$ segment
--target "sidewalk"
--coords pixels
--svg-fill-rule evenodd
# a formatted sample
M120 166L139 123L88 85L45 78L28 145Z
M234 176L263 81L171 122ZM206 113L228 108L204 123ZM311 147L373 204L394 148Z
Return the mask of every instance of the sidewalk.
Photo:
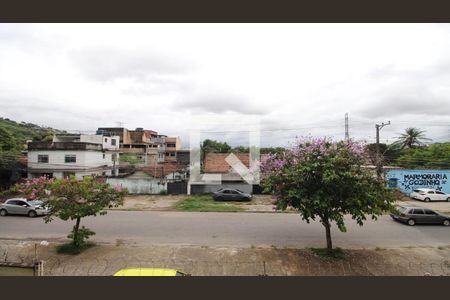
M450 275L450 247L444 248L411 248L356 250L347 250L348 256L345 260L331 261L324 261L316 256L308 249L247 248L217 248L186 246L150 246L124 245L119 239L115 245L107 244L100 244L76 256L57 254L52 243L47 246L39 245L39 241L0 240L0 264L11 263L26 265L31 265L35 256L35 244L38 244L37 251L38 260L44 260L44 274L56 276L73 275L80 276L110 276L121 268L146 267L173 268L195 276L210 275L301 275L305 276L326 275L413 275L417 276L430 275Z

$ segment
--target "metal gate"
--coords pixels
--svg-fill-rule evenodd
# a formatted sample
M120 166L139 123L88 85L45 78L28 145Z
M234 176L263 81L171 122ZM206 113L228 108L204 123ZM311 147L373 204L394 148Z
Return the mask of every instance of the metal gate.
M171 182L167 183L167 190L168 194L187 194L187 182Z

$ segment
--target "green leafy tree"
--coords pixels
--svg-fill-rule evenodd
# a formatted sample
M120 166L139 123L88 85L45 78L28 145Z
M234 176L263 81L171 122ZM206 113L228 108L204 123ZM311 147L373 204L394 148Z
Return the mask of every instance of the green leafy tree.
M16 193L22 194L29 199L39 199L44 201L45 205L50 209L51 213L44 218L45 222L51 222L55 216L65 221L69 220L76 221L72 231L68 236L72 241L72 245L79 249L86 245L86 241L94 232L84 227L80 227L81 219L85 217L92 216L103 215L107 213L106 208L116 207L122 204L124 196L127 194L127 190L117 186L113 188L107 184L89 177L79 180L73 177L62 179L57 179L44 177L34 178L23 183L15 185L11 190Z
M226 142L220 142L215 140L205 139L201 145L201 151L204 153L208 153L212 152L217 153L226 153L230 152L231 148Z
M404 149L399 156L396 161L396 165L406 168L415 169L450 169L450 143L436 143L427 146L418 148Z
M410 149L416 147L425 145L424 141L429 140L431 140L425 137L425 131L417 128L412 127L408 127L410 128L405 129L405 133L401 134L396 142L394 142L395 145L399 145L401 149L408 148Z
M143 159L131 154L121 154L119 158L120 162L128 162L133 169L139 164L145 163Z
M340 231L346 232L345 216L350 215L361 227L368 215L374 220L385 211L392 209L393 196L391 191L387 189L383 183L375 178L372 173L364 167L364 146L350 141L333 142L324 138L320 139L306 138L299 141L295 147L287 150L282 154L269 155L266 160L262 162L262 184L266 192L274 194L277 199L277 209L285 209L289 206L294 208L300 212L302 218L308 222L317 218L325 228L327 251L331 256L332 250L331 225L334 221Z
M202 162L201 168L203 169L204 165L204 161L207 153L229 153L231 149L231 145L230 147L226 142L221 142L214 140L206 139L201 143L200 148L201 163Z
M401 153L401 149L399 145L395 144L388 145L383 143L379 144L380 149L380 153L382 157L384 164L391 164L395 163L397 159L400 155ZM376 143L372 143L365 146L368 157L370 160L371 164L375 165L377 164L376 147Z

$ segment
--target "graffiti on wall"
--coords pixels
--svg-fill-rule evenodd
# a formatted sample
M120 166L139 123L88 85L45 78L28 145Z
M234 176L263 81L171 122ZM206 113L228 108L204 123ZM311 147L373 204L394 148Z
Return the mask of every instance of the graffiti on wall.
M450 184L449 180L450 174L450 170L389 170L386 174L386 178L389 187L395 188L399 188L403 193L407 194L411 193L414 189L421 188L429 188L434 189L448 193L450 193Z

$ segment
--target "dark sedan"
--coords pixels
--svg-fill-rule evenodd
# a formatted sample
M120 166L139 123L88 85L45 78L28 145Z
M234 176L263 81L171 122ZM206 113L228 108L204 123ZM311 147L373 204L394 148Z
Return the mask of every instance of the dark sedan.
M252 196L251 195L237 189L231 189L225 188L217 191L213 193L213 196L214 200L221 201L251 201Z
M440 224L446 226L450 226L450 217L440 214L430 209L425 208L416 206L398 206L396 212L390 214L393 219L407 224L413 226L416 224Z

